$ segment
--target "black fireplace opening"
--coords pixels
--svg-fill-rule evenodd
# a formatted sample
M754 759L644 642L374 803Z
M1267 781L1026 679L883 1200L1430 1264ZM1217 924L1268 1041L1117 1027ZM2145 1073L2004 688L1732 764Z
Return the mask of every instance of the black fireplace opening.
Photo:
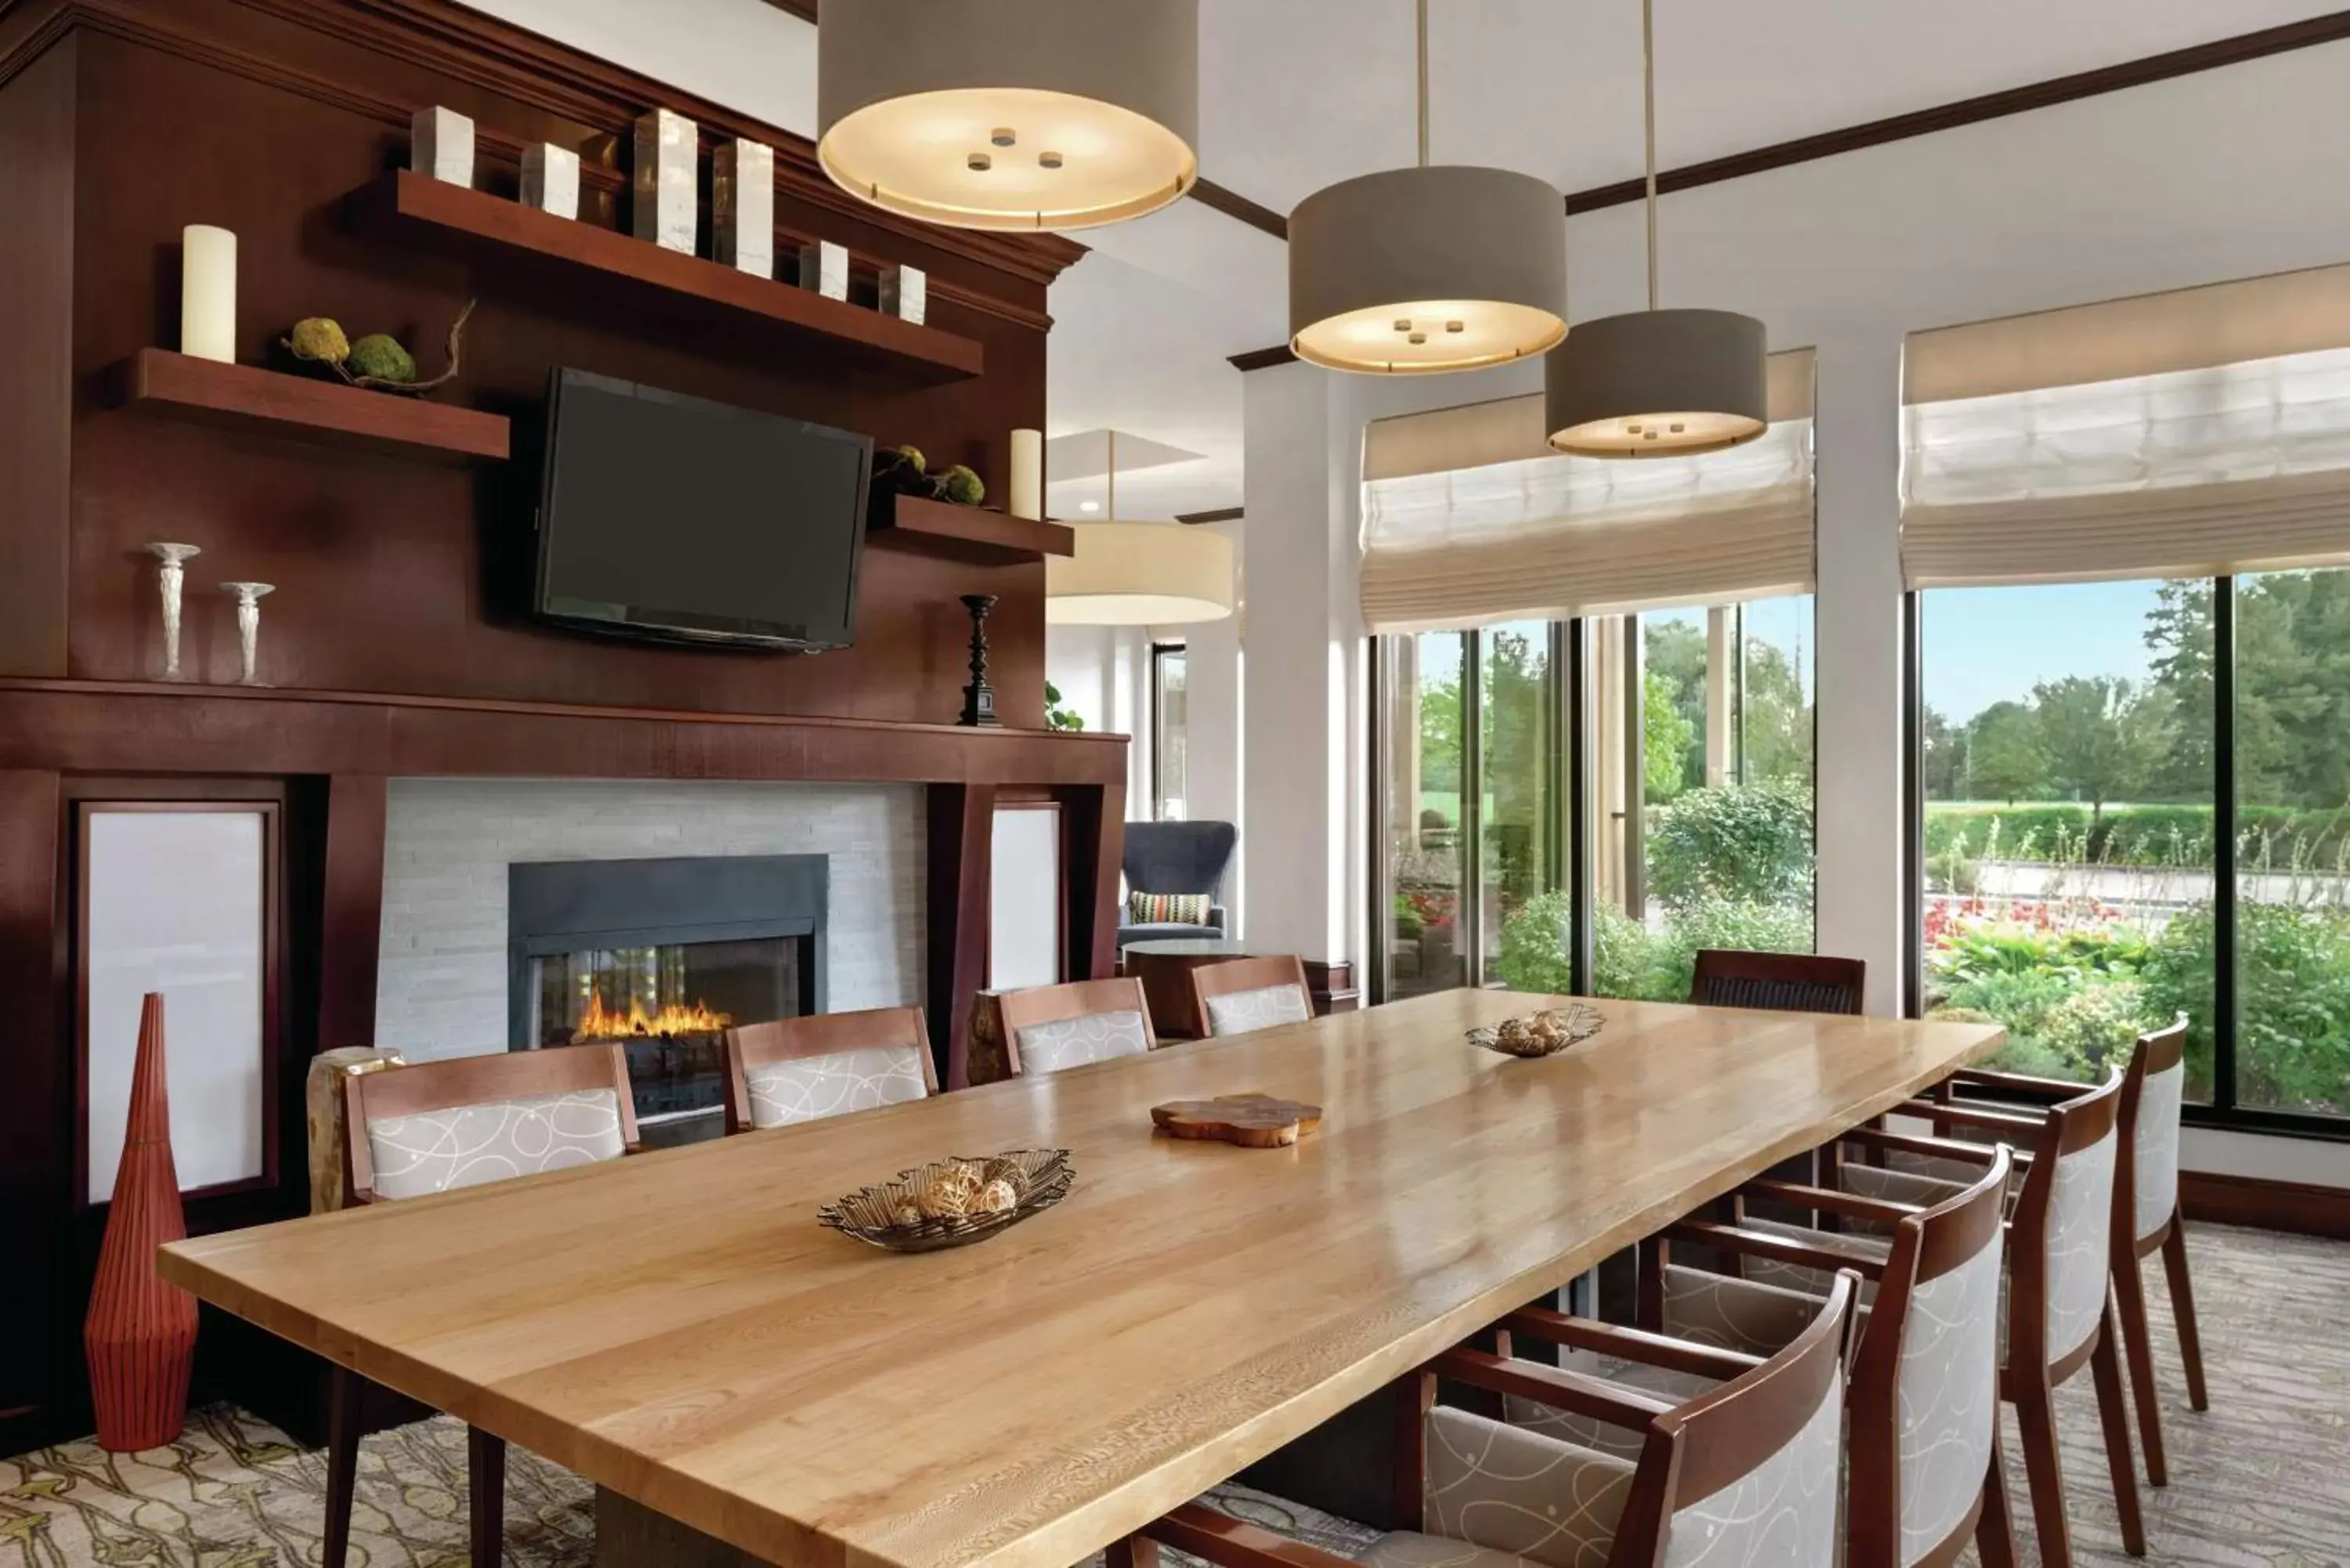
M625 1049L642 1140L655 1147L722 1135L725 1028L823 1012L827 866L823 855L516 863L509 867L510 1049L552 1049L611 1041Z

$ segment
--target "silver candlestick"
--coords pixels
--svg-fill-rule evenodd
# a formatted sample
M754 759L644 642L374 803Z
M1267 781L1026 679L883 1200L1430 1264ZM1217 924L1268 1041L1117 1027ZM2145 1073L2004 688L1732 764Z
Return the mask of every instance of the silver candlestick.
M257 640L260 614L258 600L274 590L274 585L256 582L228 582L221 585L222 591L232 595L236 598L241 661L240 684L261 685L257 676Z
M201 554L201 548L192 545L157 542L145 546L161 560L159 580L165 642L164 679L179 679L184 571L182 563Z

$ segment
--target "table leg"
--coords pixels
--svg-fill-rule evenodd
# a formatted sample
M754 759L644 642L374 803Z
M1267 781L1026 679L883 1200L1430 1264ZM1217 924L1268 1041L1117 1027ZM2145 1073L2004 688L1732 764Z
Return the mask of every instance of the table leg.
M600 1486L596 1492L596 1568L756 1568L761 1560Z

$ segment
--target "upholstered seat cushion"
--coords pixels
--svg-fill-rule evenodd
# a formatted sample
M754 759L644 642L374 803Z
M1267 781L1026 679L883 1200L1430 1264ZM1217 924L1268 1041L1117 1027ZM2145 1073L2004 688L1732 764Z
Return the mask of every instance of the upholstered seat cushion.
M1150 923L1120 925L1117 938L1118 945L1122 949L1139 942L1179 940L1212 940L1221 938L1223 929L1222 910L1211 910L1211 918L1207 925L1166 923Z
M1208 997L1207 1003L1209 1032L1213 1035L1226 1035L1284 1024L1309 1022L1313 1014L1309 1000L1295 984L1285 983Z
M608 1088L495 1101L369 1120L367 1127L374 1196L387 1199L414 1198L567 1167L619 1158L625 1153L617 1092Z
M1364 1561L1391 1568L1497 1568L1518 1559L1547 1568L1604 1568L1635 1471L1632 1463L1452 1407L1439 1406L1428 1417L1423 1534L1386 1537L1373 1546Z
M791 1125L925 1097L927 1090L918 1047L910 1044L842 1052L746 1066L743 1075L752 1126L762 1128Z
M1399 1531L1379 1537L1357 1560L1367 1568L1544 1568L1542 1564L1509 1552L1484 1548L1442 1537ZM1604 1568L1606 1554L1604 1551L1590 1562Z
M1047 1073L1147 1052L1149 1043L1142 1013L1133 1010L1122 1010L1023 1027L1015 1032L1022 1074Z

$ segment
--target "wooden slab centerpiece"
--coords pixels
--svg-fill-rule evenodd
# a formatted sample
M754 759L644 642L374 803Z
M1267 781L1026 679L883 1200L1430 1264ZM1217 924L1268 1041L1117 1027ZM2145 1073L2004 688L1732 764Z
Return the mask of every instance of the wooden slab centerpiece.
M1150 1112L1156 1127L1172 1137L1198 1141L1222 1141L1238 1147L1265 1148L1295 1146L1303 1135L1319 1130L1322 1106L1256 1094L1244 1094L1203 1100L1179 1101L1155 1106Z

